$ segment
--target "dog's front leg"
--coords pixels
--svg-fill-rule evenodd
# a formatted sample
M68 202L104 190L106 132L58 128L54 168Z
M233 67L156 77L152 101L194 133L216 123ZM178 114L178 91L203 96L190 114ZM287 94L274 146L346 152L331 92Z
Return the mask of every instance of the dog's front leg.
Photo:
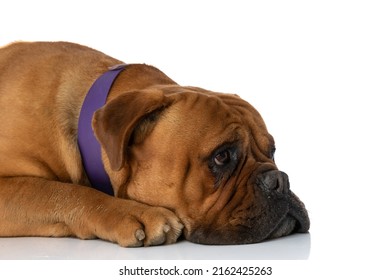
M0 178L0 236L76 236L83 239L100 238L114 242L126 247L132 246L153 245L168 243L174 243L180 235L183 227L176 215L165 208L149 206L138 202L112 197L88 187L37 178L23 177L16 177L12 178Z

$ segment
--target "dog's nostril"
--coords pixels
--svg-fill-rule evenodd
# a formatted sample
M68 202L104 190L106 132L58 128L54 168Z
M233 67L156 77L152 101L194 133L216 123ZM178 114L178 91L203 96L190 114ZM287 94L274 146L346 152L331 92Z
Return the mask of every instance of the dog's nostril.
M269 171L258 176L257 185L261 187L264 191L271 192L277 192L283 194L287 194L289 191L289 182L288 175L282 171L274 170L273 171Z

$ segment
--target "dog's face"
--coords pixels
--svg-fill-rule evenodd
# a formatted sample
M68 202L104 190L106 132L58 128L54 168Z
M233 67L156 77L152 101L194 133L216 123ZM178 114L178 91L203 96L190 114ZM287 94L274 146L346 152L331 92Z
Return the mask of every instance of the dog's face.
M309 219L304 204L290 191L288 176L277 169L273 157L275 150L274 140L268 132L261 116L251 105L234 95L212 93L201 89L175 86L166 86L135 93L128 93L111 100L95 114L94 125L95 132L103 148L103 157L106 167L114 185L116 196L130 198L154 206L163 206L175 212L185 225L184 233L187 240L198 243L209 244L239 244L259 242L265 239L287 235L293 232L306 232L309 228Z

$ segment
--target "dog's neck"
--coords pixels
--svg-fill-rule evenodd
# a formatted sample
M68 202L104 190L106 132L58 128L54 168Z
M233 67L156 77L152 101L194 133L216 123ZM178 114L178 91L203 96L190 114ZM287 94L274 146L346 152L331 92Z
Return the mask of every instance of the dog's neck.
M94 83L88 92L84 100L81 110L78 125L78 144L84 169L91 185L94 188L110 195L114 195L114 193L110 179L105 170L104 167L101 156L101 147L94 134L92 127L92 120L94 112L100 108L105 104L111 88L115 80L124 69L126 65L118 65L101 75Z

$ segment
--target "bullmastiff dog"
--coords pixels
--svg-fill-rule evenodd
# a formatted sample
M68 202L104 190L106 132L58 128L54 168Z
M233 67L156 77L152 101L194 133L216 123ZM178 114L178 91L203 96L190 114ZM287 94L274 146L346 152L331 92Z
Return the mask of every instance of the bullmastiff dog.
M125 65L120 61L90 48L66 42L19 42L0 48L0 237L25 236L46 236L57 237L72 236L83 239L98 238L114 242L126 247L155 245L174 243L182 235L191 242L206 244L246 244L284 236L296 232L308 232L309 218L304 205L291 190L287 174L278 170L274 160L275 144L260 114L249 104L236 95L212 92L201 88L180 86L156 68L141 64Z

